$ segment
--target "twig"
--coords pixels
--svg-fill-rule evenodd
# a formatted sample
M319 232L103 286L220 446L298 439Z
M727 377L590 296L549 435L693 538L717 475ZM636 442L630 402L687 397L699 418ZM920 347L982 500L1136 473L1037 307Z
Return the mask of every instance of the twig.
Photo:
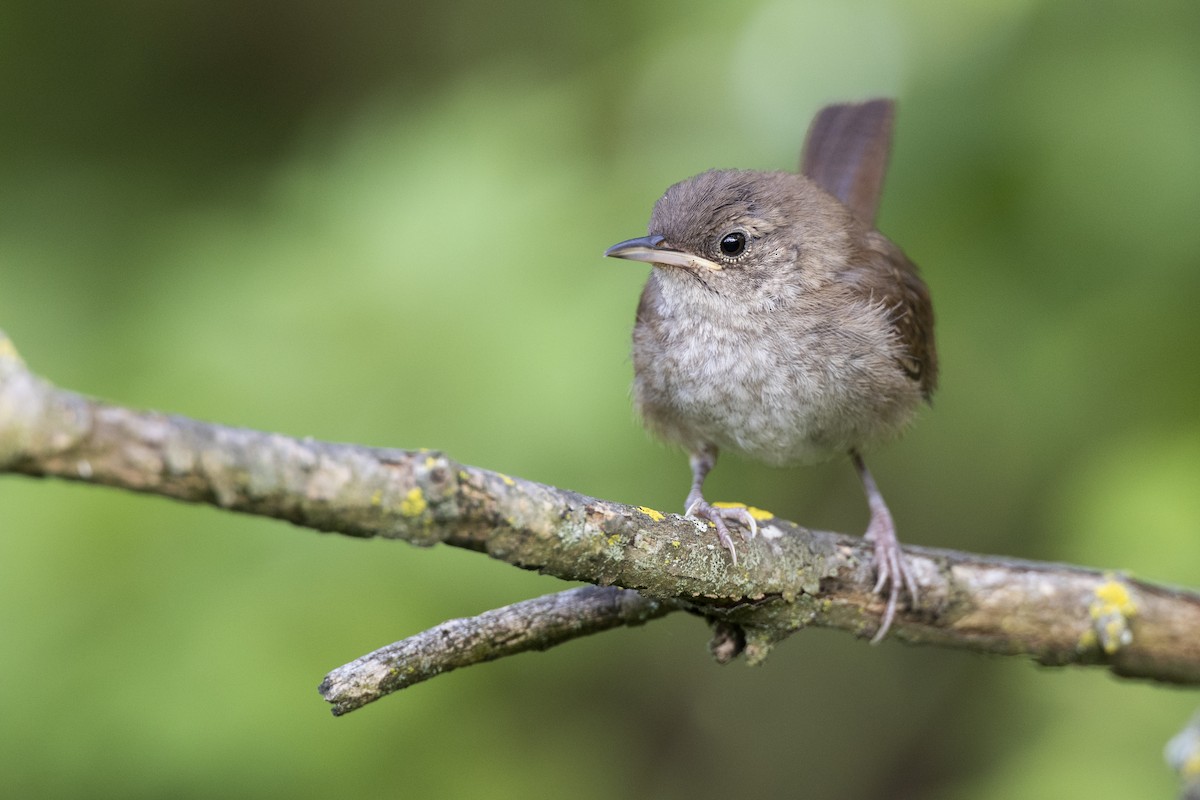
M1164 751L1164 757L1168 764L1179 777L1181 786L1179 797L1183 800L1200 800L1200 712L1197 712L1183 729L1169 741Z
M398 690L460 667L533 650L543 650L569 640L617 627L639 625L673 611L669 605L643 597L635 591L611 587L586 586L502 607L471 618L450 620L413 637L388 645L330 672L317 690L331 703L336 717Z

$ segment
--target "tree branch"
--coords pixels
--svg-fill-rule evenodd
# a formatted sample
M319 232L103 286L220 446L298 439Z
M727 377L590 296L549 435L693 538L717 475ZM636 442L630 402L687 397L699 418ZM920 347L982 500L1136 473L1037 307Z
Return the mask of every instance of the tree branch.
M450 620L420 634L379 649L330 672L317 690L331 703L336 717L398 690L460 667L533 650L544 650L568 640L617 627L639 625L673 611L671 605L644 597L635 591L613 587L586 586L502 607L471 618Z
M865 637L875 630L883 605L872 591L871 549L858 537L808 530L774 517L761 523L762 536L746 545L735 569L705 527L677 515L611 502L457 463L440 452L380 449L294 438L119 407L59 389L30 373L0 332L0 471L102 484L286 520L305 527L360 537L381 536L423 545L442 543L483 552L510 564L563 578L636 590L645 598L699 613L721 625L721 641L714 651L727 657L743 650L752 663L764 658L771 645L807 625L836 627ZM996 654L1027 655L1046 665L1105 664L1115 675L1200 685L1200 595L1077 567L975 555L951 550L905 547L922 592L919 607L901 612L893 628L895 638ZM438 664L422 668L426 675L513 652L502 644L493 648L447 649ZM547 646L609 626L582 624L548 633L527 632L533 647ZM457 623L459 633L469 624L483 641L495 619L486 615ZM391 652L429 651L409 639ZM350 665L335 672L342 683L355 684Z
M1164 754L1165 760L1180 779L1181 789L1179 796L1182 800L1200 800L1200 712L1197 712L1180 732L1168 742Z

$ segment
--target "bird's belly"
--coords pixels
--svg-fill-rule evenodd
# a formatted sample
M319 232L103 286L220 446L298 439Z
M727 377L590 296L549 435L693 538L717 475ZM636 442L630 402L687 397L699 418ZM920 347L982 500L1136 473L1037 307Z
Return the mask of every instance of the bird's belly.
M634 337L635 403L651 431L692 451L709 444L776 466L818 462L867 444L901 428L919 403L919 394L896 367L880 362L894 358L887 348L868 341L851 348L839 332L826 328L782 333L768 326L753 335L701 324L686 335L640 342ZM879 375L896 376L881 382Z

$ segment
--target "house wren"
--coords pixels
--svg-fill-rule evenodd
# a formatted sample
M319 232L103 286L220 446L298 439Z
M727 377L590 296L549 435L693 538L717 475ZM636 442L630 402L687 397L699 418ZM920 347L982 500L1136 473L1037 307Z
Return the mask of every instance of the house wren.
M871 516L866 535L874 545L875 591L888 597L875 642L887 634L903 591L916 602L916 583L897 539L892 517L861 456L863 449L900 432L935 388L937 372L931 299L914 263L873 226L890 147L894 103L888 99L829 106L820 111L810 127L801 160L801 173L711 170L671 186L653 208L647 236L618 243L605 251L607 256L651 263L653 268L640 299L633 332L634 402L649 431L689 452L693 479L685 510L688 517L711 522L736 566L738 556L728 527L740 526L747 541L757 533L756 522L745 508L713 507L702 495L703 482L722 448L774 466L812 463L848 453L864 485Z

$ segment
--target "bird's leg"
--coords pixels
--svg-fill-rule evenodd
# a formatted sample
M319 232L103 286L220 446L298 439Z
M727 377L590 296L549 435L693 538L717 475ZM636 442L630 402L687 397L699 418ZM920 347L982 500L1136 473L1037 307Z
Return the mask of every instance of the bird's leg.
M757 522L745 507L725 508L717 508L708 503L704 498L702 492L703 483L708 473L716 463L717 447L709 445L690 454L689 462L692 470L693 482L685 503L685 515L690 518L712 522L716 528L720 543L730 552L733 564L737 566L737 556L735 547L726 523L733 522L741 524L745 529L743 536L748 542L757 534Z
M910 597L911 605L916 605L918 593L915 579L898 541L892 517L877 487L860 454L855 450L851 450L850 455L864 487L871 513L871 519L864 537L873 542L875 567L878 578L873 590L877 594L888 588L887 603L879 629L871 641L876 644L885 637L893 621L901 592L906 589Z

